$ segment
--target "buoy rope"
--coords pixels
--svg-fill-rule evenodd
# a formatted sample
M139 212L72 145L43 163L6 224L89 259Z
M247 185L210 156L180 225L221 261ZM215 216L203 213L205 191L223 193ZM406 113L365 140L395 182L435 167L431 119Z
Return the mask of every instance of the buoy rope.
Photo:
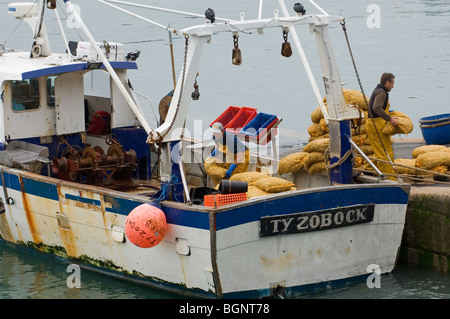
M157 198L155 198L156 194L152 197L150 198L156 202L160 202L166 199L167 197L171 192L172 191L168 188L171 187L178 183L178 177L174 174L173 174L167 183L161 189ZM176 201L179 202L176 196L174 196Z

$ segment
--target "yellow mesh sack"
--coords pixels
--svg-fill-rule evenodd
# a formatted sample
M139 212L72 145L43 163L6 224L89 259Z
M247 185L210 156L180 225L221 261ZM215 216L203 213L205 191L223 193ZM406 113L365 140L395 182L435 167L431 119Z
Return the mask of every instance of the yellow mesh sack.
M416 167L428 170L431 170L439 166L443 166L450 167L450 152L443 151L441 152L437 151L435 152L430 152L419 155L416 159Z
M319 152L311 152L306 157L304 161L304 165L307 170L309 169L311 165L317 162L323 162L325 161L324 156L324 154Z
M448 149L443 145L425 145L415 148L412 152L412 156L413 158L417 158L420 155L428 152L441 151Z
M284 179L276 177L269 177L265 178L262 178L254 182L253 186L255 186L264 191L270 193L276 193L290 190L291 188L295 186L294 184Z
M315 137L321 136L327 133L322 130L320 123L314 123L308 127L308 132L310 136Z
M321 118L319 122L320 126L323 132L324 131L325 133L329 133L329 129L328 125L325 120L324 118Z
M364 98L367 102L367 106L369 102L369 99L359 91L355 90L343 89L343 93L346 103L350 105L354 105L358 106L361 110L366 111L367 111L367 107L365 101L364 103ZM324 99L324 104L326 101L326 96Z
M329 138L329 133L326 133L326 134L319 136L315 137L311 136L309 137L308 142L311 142L315 140L325 138Z
M449 167L448 166L440 165L442 166L438 166L432 169L431 170L431 171L436 172L441 174L445 174L449 169Z
M416 175L418 171L414 169L415 165L415 159L410 159L396 158L398 159L394 159L394 164L396 164L405 165L403 166L401 166L395 165L398 174L403 174ZM403 167L405 166L409 166L407 167Z
M321 139L317 139L310 142L303 148L303 152L309 152L307 153L315 152L319 152L323 153L329 146L329 138L319 138Z
M319 123L321 119L322 117L323 119L323 115L321 111L320 107L317 107L311 114L311 119L312 123Z
M231 179L229 180L246 182L250 184L255 182L256 181L261 178L268 177L269 175L258 172L244 172L242 173L238 173L234 174L229 178Z
M289 155L281 159L278 165L278 174L291 173L297 172L297 171L301 170L304 166L304 160L308 153L304 152L298 152Z
M353 90L343 89L343 93L345 100L347 104L354 105L358 106L361 110L363 110L367 111L367 107L365 102L364 101L365 98L368 106L369 100L369 99L359 91L357 90Z
M387 122L382 132L387 135L404 134L408 134L412 132L413 130L413 124L411 119L405 114L401 112L397 111L389 112L390 116L397 117L398 117L397 121L398 125L394 127L390 122Z
M326 170L326 166L325 162L317 162L315 163L314 163L309 167L308 172L309 172L311 176L319 172L324 171Z
M359 135L354 135L351 137L353 141L358 146L360 146L364 144L366 139L367 139L367 135L365 134L361 134Z
M252 198L267 195L271 193L269 193L264 191L253 185L249 185L248 187L247 196L248 199Z

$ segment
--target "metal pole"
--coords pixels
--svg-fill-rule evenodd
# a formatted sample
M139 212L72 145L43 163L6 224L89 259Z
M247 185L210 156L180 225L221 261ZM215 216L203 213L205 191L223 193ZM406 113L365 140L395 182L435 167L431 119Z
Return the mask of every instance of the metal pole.
M258 14L258 18L259 20L263 17L262 16L263 0L260 0Z
M57 21L60 28L61 32L66 48L66 49L71 60L72 60L72 56L65 33L57 10L59 9L55 8L54 10Z
M355 143L351 138L349 138L349 142L371 166L379 175L384 176L384 175L372 162L364 153Z
M204 15L187 12L170 9L165 8L146 5L116 0L108 0L108 2L116 3L121 4L132 6L149 9L157 11L167 12L171 13L178 14L195 17L204 18L206 17ZM235 21L233 20L217 17L215 17L215 20L219 21L228 22Z
M330 15L325 11L318 5L312 0L309 0L311 4L312 4L320 11L325 15Z
M90 42L96 51L102 62L109 73L111 77L119 89L133 111L146 132L148 134L153 131L149 125L138 107L122 83L109 62L105 55L99 47L96 42L92 35L75 9L69 0L64 0L69 10L73 15Z
M172 71L174 87L174 90L176 87L176 80L175 69L174 56L173 47L172 34L169 30L169 44L171 57ZM170 28L170 24L168 27Z
M119 7L102 0L95 0L101 3L111 7L117 10L121 11L134 17L149 23L154 25L160 28L167 30L171 32L176 32L176 30L171 29L167 27L149 19L143 17L132 12Z
M178 162L179 167L180 169L180 173L186 198L187 202L190 203L191 201L189 193L189 190L187 184L182 160L180 159Z
M328 125L328 119L329 117L328 112L323 102L323 99L316 82L311 69L299 39L294 27L289 27L289 32L293 35L293 39L305 69L307 75L315 95L318 102L323 115L326 122ZM283 0L278 0L280 6L283 13L285 17L290 17L285 4Z

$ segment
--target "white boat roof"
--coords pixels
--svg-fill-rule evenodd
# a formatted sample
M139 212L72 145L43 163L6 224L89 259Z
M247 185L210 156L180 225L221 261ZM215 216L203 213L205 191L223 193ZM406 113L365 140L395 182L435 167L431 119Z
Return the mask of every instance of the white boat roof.
M12 52L6 53L0 56L0 82L6 80L24 80L44 76L64 73L85 70L89 69L90 61L80 61L80 60L71 61L67 54L53 54L48 57L30 58L30 53L23 51L16 51ZM111 61L110 64L115 69L138 69L136 62L120 61ZM104 69L103 64L99 69ZM99 62L97 61L91 61L92 62Z

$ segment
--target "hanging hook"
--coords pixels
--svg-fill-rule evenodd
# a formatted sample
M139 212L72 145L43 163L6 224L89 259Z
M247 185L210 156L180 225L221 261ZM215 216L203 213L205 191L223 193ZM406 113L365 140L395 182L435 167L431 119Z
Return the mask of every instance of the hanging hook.
M200 93L199 92L199 87L197 83L197 78L199 75L199 74L198 72L195 78L194 89L194 90L191 95L191 98L194 100L199 100Z
M240 50L238 46L238 34L234 34L233 36L234 48L232 52L232 63L235 65L241 65L242 63L242 55Z
M284 29L283 32L284 43L282 43L281 54L281 55L285 57L289 57L292 55L292 51L290 43L288 41L288 30Z
M47 0L47 8L50 9L56 9L57 3L56 5L56 0Z

